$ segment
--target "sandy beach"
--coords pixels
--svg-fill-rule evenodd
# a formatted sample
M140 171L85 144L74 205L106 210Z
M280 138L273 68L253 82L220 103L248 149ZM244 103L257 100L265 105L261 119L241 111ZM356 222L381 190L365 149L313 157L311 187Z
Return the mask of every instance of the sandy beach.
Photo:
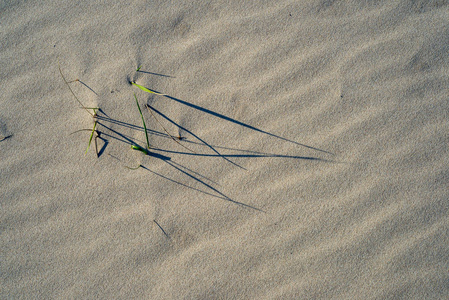
M449 299L449 2L444 0L390 1L141 1L29 1L1 1L0 11L0 299Z

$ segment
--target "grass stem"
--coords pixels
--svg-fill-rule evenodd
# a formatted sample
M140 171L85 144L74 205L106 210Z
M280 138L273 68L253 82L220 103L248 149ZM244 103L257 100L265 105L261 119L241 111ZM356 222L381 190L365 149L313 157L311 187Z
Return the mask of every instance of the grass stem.
M148 136L147 130L144 118L142 113L141 110L140 106L138 102L136 94L134 92L134 95L139 112L143 123L146 139L148 149L150 149L149 141Z

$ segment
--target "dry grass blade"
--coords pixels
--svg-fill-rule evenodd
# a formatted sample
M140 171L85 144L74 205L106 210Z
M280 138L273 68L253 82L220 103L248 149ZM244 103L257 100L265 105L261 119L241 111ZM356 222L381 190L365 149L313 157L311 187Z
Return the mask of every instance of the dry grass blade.
M163 129L171 138L173 140L178 144L184 148L194 153L196 153L196 152L192 150L178 142L178 140L171 135L165 128L162 124L156 117L149 106L147 105L145 105L145 106L151 114L153 117Z
M74 97L81 106L87 112L92 116L94 117L94 113L93 115L91 112L89 112L88 108L85 107L75 94L71 88L68 81L67 81L63 75L60 65L59 60L58 61L58 67L60 74L64 81L67 86Z
M124 166L124 167L131 170L136 170L140 168L141 166L140 164L139 166L132 168L134 167Z

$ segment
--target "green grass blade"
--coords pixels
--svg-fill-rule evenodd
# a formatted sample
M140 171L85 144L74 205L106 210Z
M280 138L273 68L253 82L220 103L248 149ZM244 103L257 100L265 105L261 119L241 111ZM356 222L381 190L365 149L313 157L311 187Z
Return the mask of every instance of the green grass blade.
M140 151L144 153L144 154L148 154L148 150L141 147L137 145L133 145L130 147L134 150Z
M145 132L146 140L148 149L150 149L149 141L148 136L147 130L143 115L141 111L141 109L136 96L134 92L134 95L139 112L140 113L144 128Z
M142 66L139 66L136 71L137 73L141 68Z
M164 95L166 94L159 93L155 91L149 89L133 82L131 82L131 84L139 88L143 91L154 94L159 95Z
M85 154L87 153L90 147L94 132L95 132L96 124L97 126L97 121L95 121L94 124L90 137L87 149L86 150Z

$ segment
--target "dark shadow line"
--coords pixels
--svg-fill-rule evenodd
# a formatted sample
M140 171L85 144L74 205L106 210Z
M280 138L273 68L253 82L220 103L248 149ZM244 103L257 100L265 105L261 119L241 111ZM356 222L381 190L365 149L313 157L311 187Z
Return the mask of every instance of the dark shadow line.
M245 204L241 202L236 201L230 198L229 197L210 185L206 183L200 179L182 170L170 162L166 161L166 163L173 167L184 174L193 179L197 181L215 192L224 197L224 199L230 202L249 208L259 211L264 212L266 212L258 208Z
M138 70L137 72L139 72L147 74L159 76L163 77L172 78L177 78L172 76L168 75L167 75L156 73L145 71Z
M103 135L111 138L124 143L126 144L130 144L130 142L128 140L122 139L118 137L112 135L101 131L97 131L102 135L103 137ZM106 127L102 125L104 127L108 129L110 129ZM100 138L102 139L107 141L106 139Z
M97 122L98 125L100 125L105 128L116 134L122 138L123 139L120 139L118 138L103 132L100 133L106 135L121 141L131 145L137 145L133 140L129 138L115 130L107 126L100 122Z
M164 94L165 97L178 102L185 105L203 112L210 114L214 116L225 120L242 126L258 132L260 132L279 139L298 145L304 147L329 154L334 155L333 153L313 147L302 144L274 134L265 131L239 121L231 118L219 113L210 110L191 103L182 100L171 96L165 95Z
M97 114L97 119L109 122L113 124L119 125L126 128L141 130L143 129L142 127L128 123L127 123L120 121L108 117L98 116Z
M98 96L98 94L91 88L86 84L80 80L76 80L82 84L86 87L96 95Z
M153 220L154 222L161 230L168 239L170 239L170 237L161 226L160 224L159 226L159 224L155 219Z
M335 161L314 157L301 156L285 155L271 154L265 153L267 154L220 154L220 156L228 157L243 158L289 158L294 159L313 160L327 162L333 162ZM186 155L194 156L207 157L218 157L218 155L214 154L207 154L197 153L183 152L168 150L157 148L153 148L152 150L170 153Z
M185 137L181 140L187 143L204 146L223 149L242 152L254 153L259 155L248 156L230 155L223 155L219 152L218 155L195 154L201 156L211 156L234 157L278 157L291 158L312 159L326 161L330 161L328 160L312 157L307 157L295 156L283 155L271 154L249 150L245 150L234 148L212 145L205 142L183 127L174 122L155 108L150 105L150 108L176 126L177 126L179 130L183 130L189 133L196 138L202 142L200 143L196 142L187 140ZM143 127L113 119L108 116L100 109L101 113L108 117L97 115L97 119L121 126L127 128L135 130L144 131ZM146 129L149 133L159 137L172 138L165 133L156 130ZM190 153L170 151L157 148L152 148L155 150L174 153L183 154L190 154ZM103 132L101 133L117 139L117 140L124 141ZM99 122L97 123L112 131L114 131L103 124ZM119 134L124 137L126 135ZM127 139L128 144L130 139ZM115 133L119 133L115 131ZM213 152L217 153L216 151Z
M112 124L114 124L127 128L142 131L144 131L144 128L140 126L124 122L107 117L99 116L97 116L97 119L100 120L108 122ZM147 129L149 130L146 131L151 132L154 134L165 135L157 131Z
M199 189L174 180L165 176L155 172L142 165L140 165L140 167L162 178L172 182L178 184L182 186L205 194L213 197L221 199L226 200L226 198L218 196L213 194Z
M247 170L234 162L222 156L219 152L206 142L197 136L187 129L178 124L169 118L164 114L158 110L151 106L147 104L147 106L157 113L162 117L179 128L180 128L190 134L201 142L208 147L218 155L222 157L222 158L236 166L245 170Z
M219 184L199 173L179 164L174 162L175 161L172 161L170 162L178 166L179 167L184 169L204 179L214 184L219 185Z
M274 154L270 153L266 153L258 151L242 149L228 147L215 145L211 145L212 147L227 150L248 153L258 154L259 155L249 156L247 157L276 157L297 158L305 158L316 159L326 161L333 161L314 157L303 157L299 156L283 155ZM179 140L194 145L205 146L203 143L199 143L195 141L191 141L186 138L187 137L181 137L183 138ZM159 134L164 137L168 138L170 137L161 133ZM175 153L183 154L187 154L189 153L180 152L176 152L172 151ZM167 151L168 153L168 150L158 149L155 148L155 150L163 151ZM222 156L229 157L228 155L224 155Z
M104 152L106 148L109 143L109 141L108 140L103 138L99 136L98 135L98 139L102 140L104 144L103 145L99 152L98 153L98 157L100 157Z
M111 118L100 108L99 107L97 112L102 113L103 114L108 118ZM97 117L98 118L99 117L98 113L97 114L96 118Z
M170 153L184 155L204 157L218 157L226 159L227 158L286 158L308 160L312 160L326 162L334 162L336 161L324 159L316 157L301 156L291 155L284 155L267 153L259 152L248 150L244 150L221 147L222 148L251 153L255 154L224 154L220 153L216 154L198 153L176 151L157 148L151 147L152 152L149 152L148 155L153 156L157 156L158 154L152 151L158 151L166 153ZM119 136L119 137L100 131L101 135L104 135L125 143L131 145L135 145L139 146L134 140L119 132L107 126L100 122L96 123L105 128ZM155 133L165 137L169 137L164 134L154 131ZM104 151L105 145L103 147L98 154L102 154ZM144 129L137 126L133 129ZM205 178L214 183L212 180ZM190 170L188 171L195 172ZM196 174L200 176L202 175Z
M234 148L222 146L215 145L211 145L215 148L217 148L227 150L240 152L257 154L266 155L275 155L277 154L266 153L258 151L243 149ZM203 146L203 144L194 141L190 141L185 138L183 138L182 141L192 144L197 145Z
M145 130L144 128L139 126L124 122L109 118L110 117L106 118L102 116L97 116L97 119L100 120L108 122L112 124L118 125L129 129L136 130L144 132ZM147 132L156 136L161 137L169 138L169 136L159 131L153 130L147 128Z
M165 156L161 154L153 152L150 152L148 149L147 155L153 157L166 161L167 160L171 160L171 157Z
M4 136L4 137L0 139L0 142L12 137L14 135L10 134L12 135Z

